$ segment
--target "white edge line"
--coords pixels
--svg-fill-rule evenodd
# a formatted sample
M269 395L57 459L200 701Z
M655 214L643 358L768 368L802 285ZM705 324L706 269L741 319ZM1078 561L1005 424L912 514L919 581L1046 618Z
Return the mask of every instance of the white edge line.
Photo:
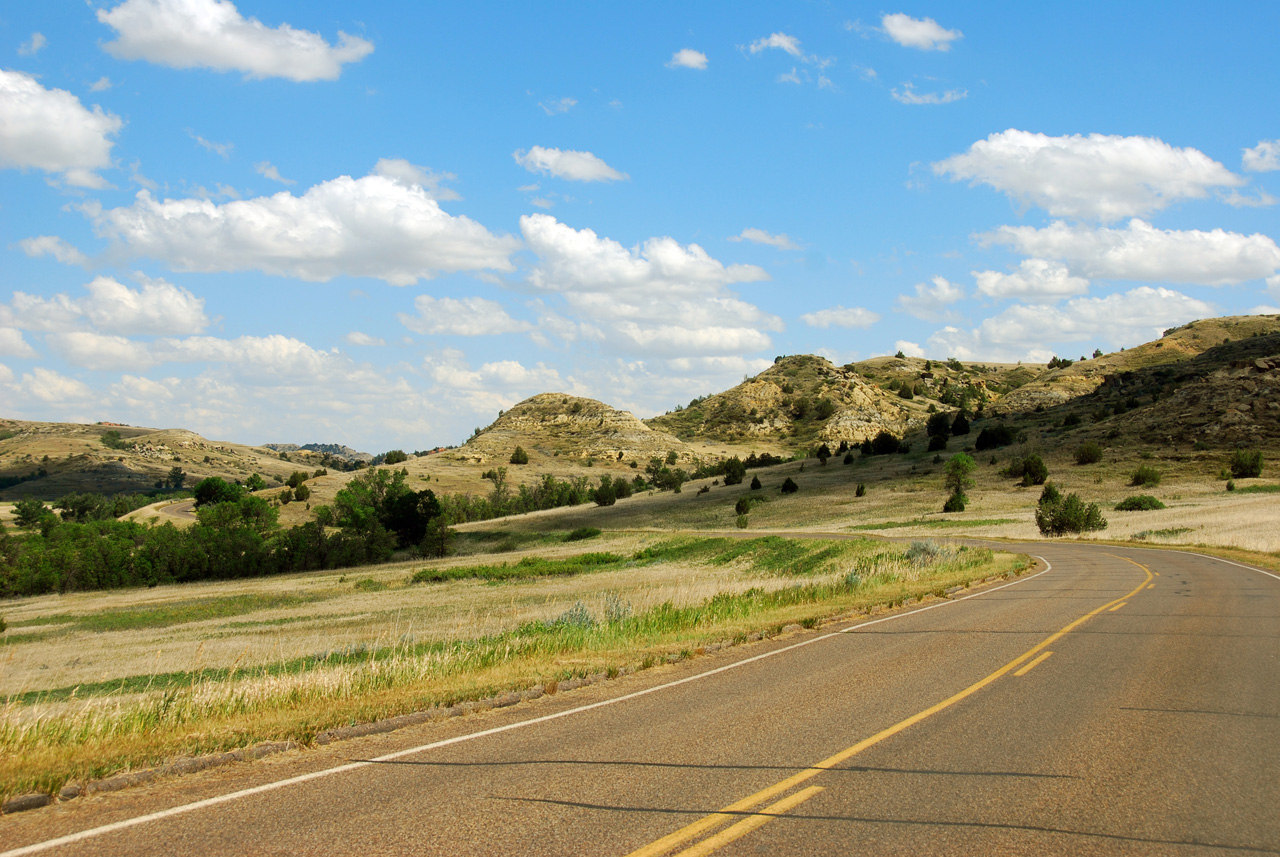
M1219 557L1211 555L1202 554L1190 551L1177 551L1177 553L1184 553L1213 560L1260 573L1278 580L1280 580L1280 576L1272 572L1252 566L1239 563Z
M1042 557L1030 554L1047 566L1041 571L995 587L954 599L950 599L906 612L879 618L815 637L690 676L613 698L558 712L458 736L364 760L324 769L178 806L21 847L0 853L0 857L19 857L74 843L105 834L297 784L386 762L427 751L545 722L624 702L656 692L712 676L880 623L903 618L989 594L1039 577L1052 569L1052 565Z

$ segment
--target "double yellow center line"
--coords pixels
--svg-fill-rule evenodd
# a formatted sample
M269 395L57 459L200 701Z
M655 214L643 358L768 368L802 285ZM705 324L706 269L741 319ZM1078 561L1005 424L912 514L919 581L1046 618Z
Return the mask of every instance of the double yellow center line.
M679 853L674 857L692 857L709 854L783 814L821 791L822 787L809 787L758 810L754 809L782 795L808 780L972 695L1011 671L1018 670L1017 675L1023 675L1050 655L1048 647L1096 615L1122 605L1146 588L1154 576L1147 567L1127 558L1113 555L1144 570L1145 579L1130 592L1083 615L995 671L955 694L775 784L735 802L641 848L630 853L627 857L659 857L737 818L737 823ZM1036 659L1019 671L1018 667L1032 658Z

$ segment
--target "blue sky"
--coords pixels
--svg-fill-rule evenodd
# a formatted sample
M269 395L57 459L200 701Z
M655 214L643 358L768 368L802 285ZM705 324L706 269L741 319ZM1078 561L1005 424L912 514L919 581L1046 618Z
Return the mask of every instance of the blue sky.
M901 351L941 359L1042 360L1131 346L1196 317L1279 311L1280 71L1274 52L1280 6L1259 2L1214 7L1187 3L928 3L893 8L852 3L453 4L195 0L64 1L0 6L0 416L182 427L234 442L342 442L373 452L457 443L520 399L549 389L594 397L646 417L756 374L781 354L819 353L839 363Z

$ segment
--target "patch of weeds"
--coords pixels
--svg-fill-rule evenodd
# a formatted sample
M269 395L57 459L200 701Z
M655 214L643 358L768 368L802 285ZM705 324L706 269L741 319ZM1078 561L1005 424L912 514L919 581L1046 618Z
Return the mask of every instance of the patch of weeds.
M495 581L529 578L576 575L620 567L628 560L624 556L605 552L592 552L569 557L551 559L529 556L513 564L466 566L447 568L425 568L414 573L410 579L410 583L437 582L462 579L479 579Z
M118 608L103 610L81 616L53 616L27 621L22 624L74 624L74 630L103 632L166 627L245 614L262 610L290 608L322 600L325 596L310 594L250 594L234 596L202 598L138 608Z
M564 538L564 542L569 542L585 540L600 536L602 531L598 528L594 527L580 527L567 534Z
M995 519L955 520L935 519L911 521L895 521L855 525L845 528L854 531L892 529L912 527L923 527L943 529L956 528L971 528L1016 523L1015 519Z
M1132 473L1130 485L1135 486L1155 486L1159 484L1162 478L1162 474L1155 467L1148 465L1142 465Z
M378 592L386 590L388 588L386 583L370 577L366 577L356 581L353 587L356 591L367 592Z
M1193 531L1191 527L1175 527L1173 528L1146 530L1134 534L1129 538L1132 540L1142 541L1152 537L1159 538L1170 538Z
M1280 493L1280 484L1272 485L1253 485L1234 489L1239 494L1261 494Z

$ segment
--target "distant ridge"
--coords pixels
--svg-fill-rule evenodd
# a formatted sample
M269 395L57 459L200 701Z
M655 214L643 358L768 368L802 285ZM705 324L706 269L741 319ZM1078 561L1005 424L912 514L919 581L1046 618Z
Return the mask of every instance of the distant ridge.
M325 454L351 462L367 462L372 460L374 455L364 452L358 451L342 444L324 443L310 443L301 445L289 443L268 443L261 446L279 452L286 452L305 451L317 453L323 455Z

